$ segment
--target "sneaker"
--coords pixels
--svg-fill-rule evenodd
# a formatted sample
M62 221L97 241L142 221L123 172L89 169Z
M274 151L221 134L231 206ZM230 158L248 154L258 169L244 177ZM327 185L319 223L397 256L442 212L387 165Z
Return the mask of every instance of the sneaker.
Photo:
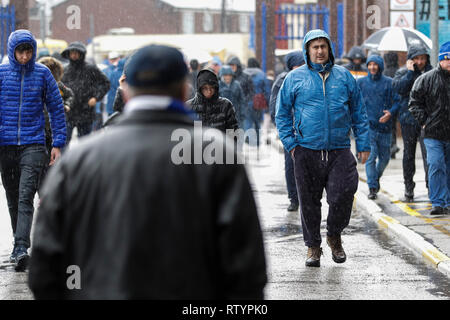
M406 190L405 193L405 197L406 201L413 201L414 199L414 191L412 190Z
M344 250L342 246L342 242L340 234L336 236L327 236L327 243L330 247L332 252L332 259L337 263L342 263L346 261L346 255Z
M441 215L445 214L445 212L444 208L440 207L441 206L436 206L435 208L434 206L430 212L430 215Z
M15 268L16 271L25 271L28 265L29 260L29 256L27 250L24 246L18 246L16 251Z
M15 263L17 254L17 247L18 246L14 245L12 252L10 256L9 261L11 263Z
M291 202L288 208L287 207L287 211L292 212L294 212L298 210L299 206L299 204L297 203Z
M374 200L377 199L377 190L374 188L370 188L369 190L370 192L368 196L368 199Z
M320 267L320 256L323 255L322 248L320 247L308 247L307 255L307 259L305 263L306 266L309 267Z

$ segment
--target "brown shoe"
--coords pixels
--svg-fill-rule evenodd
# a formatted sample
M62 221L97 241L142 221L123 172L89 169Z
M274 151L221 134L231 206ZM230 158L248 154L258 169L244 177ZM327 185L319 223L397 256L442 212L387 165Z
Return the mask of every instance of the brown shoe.
M346 255L342 246L342 242L340 234L339 235L331 237L332 236L327 236L327 242L332 252L332 259L337 263L342 263L346 261Z
M308 267L320 267L320 256L323 255L322 248L320 247L308 247L307 258L305 265Z

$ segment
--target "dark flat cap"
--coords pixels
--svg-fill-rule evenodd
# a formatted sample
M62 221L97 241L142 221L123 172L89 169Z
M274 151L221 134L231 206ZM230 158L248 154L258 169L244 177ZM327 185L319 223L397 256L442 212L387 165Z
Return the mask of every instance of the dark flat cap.
M173 47L158 45L150 45L142 48L137 51L131 56L126 68L125 71L126 80L129 85L133 87L146 87L166 85L182 79L188 74L188 69L181 52Z

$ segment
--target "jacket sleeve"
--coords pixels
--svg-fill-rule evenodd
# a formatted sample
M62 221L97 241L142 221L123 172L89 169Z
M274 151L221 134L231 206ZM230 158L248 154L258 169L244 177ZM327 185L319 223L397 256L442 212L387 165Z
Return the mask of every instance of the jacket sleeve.
M67 107L72 108L74 101L74 94L72 90L63 84L62 85L61 87L64 95L63 100L63 104L69 106Z
M235 109L233 105L230 101L227 101L226 114L226 128L235 130L238 129L238 124L237 122Z
M51 129L52 130L53 144L52 142L53 147L60 148L64 147L66 143L66 126L65 115L62 98L60 93L59 88L55 80L49 70L47 68L46 75L46 80L45 101L46 107L49 114Z
M391 107L389 110L392 115L395 116L397 115L400 109L401 105L401 98L399 94L391 87L390 94Z
M283 144L285 149L290 152L291 150L295 148L296 144L295 134L293 126L293 115L292 110L295 104L295 90L291 75L291 74L286 77L283 83L278 94L277 98L275 116L275 120L276 126L278 130L280 139Z
M425 74L417 79L412 89L410 94L410 98L408 108L412 115L416 119L420 126L423 126L426 122L428 115L426 109L426 100L429 95L426 85L426 79Z
M256 206L251 187L244 166L236 164L235 165L219 166L218 171L215 175L219 179L217 183L218 206L217 215L217 227L220 271L219 280L223 289L224 299L263 299L263 290L267 280L265 255L263 239Z
M63 172L61 169L61 161L58 161L53 169L48 172L47 183L44 184L41 195L41 202L36 215L33 237L33 248L30 261L28 283L30 288L36 299L61 299L65 286L65 279L67 275L63 269L62 256L64 252L64 247L62 242L63 236L62 232L63 202L64 197Z
M116 93L113 105L113 111L118 112L122 112L125 104L122 95L122 89L119 87L116 92Z
M93 69L95 74L94 78L96 87L95 90L96 94L93 96L95 97L97 101L101 101L105 95L106 95L110 88L110 82L106 75L101 71L97 68L95 67Z
M281 86L282 82L284 79L280 77L281 78L277 78L272 87L269 102L269 110L272 122L276 123L275 122L275 116L276 106L277 96Z
M414 72L410 70L405 69L401 69L396 72L396 73L393 80L393 85L394 91L395 91L402 96L410 95L409 94L409 93L413 84L414 78Z
M352 129L354 133L356 141L356 146L357 152L371 151L369 136L369 123L366 108L359 85L357 84L355 79L349 73L348 80L351 83L350 88L350 106L352 122Z

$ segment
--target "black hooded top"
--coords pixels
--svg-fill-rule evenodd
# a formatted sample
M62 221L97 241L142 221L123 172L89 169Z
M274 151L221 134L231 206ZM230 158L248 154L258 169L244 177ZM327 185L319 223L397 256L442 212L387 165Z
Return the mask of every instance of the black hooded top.
M73 90L75 97L74 102L68 117L70 122L86 122L93 121L95 113L95 107L88 106L88 101L94 97L97 101L101 101L106 93L109 91L110 83L105 74L98 69L95 65L89 64L85 61L86 55L86 48L82 42L73 42L62 53L62 57L70 60L70 64L66 67L62 81L64 84ZM75 61L69 59L71 49L80 52L80 58Z
M361 47L355 46L353 47L352 47L348 54L345 58L349 59L351 62L342 66L346 68L351 71L362 71L367 72L368 70L365 64L366 60L366 57ZM356 65L353 61L355 59L361 59L361 64Z
M388 52L383 56L385 64L385 69L383 73L386 76L388 76L392 78L395 76L395 72L399 69L398 58L398 54L395 52Z
M251 78L248 74L244 73L243 70L242 65L238 57L232 57L228 60L227 64L230 65L235 65L237 66L237 70L234 75L235 80L237 80L240 84L242 88L244 94L246 105L248 106L249 104L253 99L254 92L252 79Z
M235 114L235 110L231 102L227 99L219 96L219 82L215 73L207 69L199 71L197 78L197 91L194 97L186 102L186 103L198 116L201 121L203 126L209 126L220 130L224 132L228 129L237 129L238 126ZM205 85L208 84L214 87L215 91L214 95L210 99L206 99L201 92L201 87Z
M408 105L410 98L410 94L413 86L417 78L426 72L430 71L432 67L430 63L430 58L428 52L426 48L422 46L411 46L408 51L407 59L412 59L420 55L426 55L428 60L425 66L424 70L420 71L415 67L415 71L408 70L406 66L399 69L395 74L393 81L393 87L396 92L400 95L401 99L400 103L399 120L401 124L409 124L413 125L417 124L416 119L412 115L408 109Z

